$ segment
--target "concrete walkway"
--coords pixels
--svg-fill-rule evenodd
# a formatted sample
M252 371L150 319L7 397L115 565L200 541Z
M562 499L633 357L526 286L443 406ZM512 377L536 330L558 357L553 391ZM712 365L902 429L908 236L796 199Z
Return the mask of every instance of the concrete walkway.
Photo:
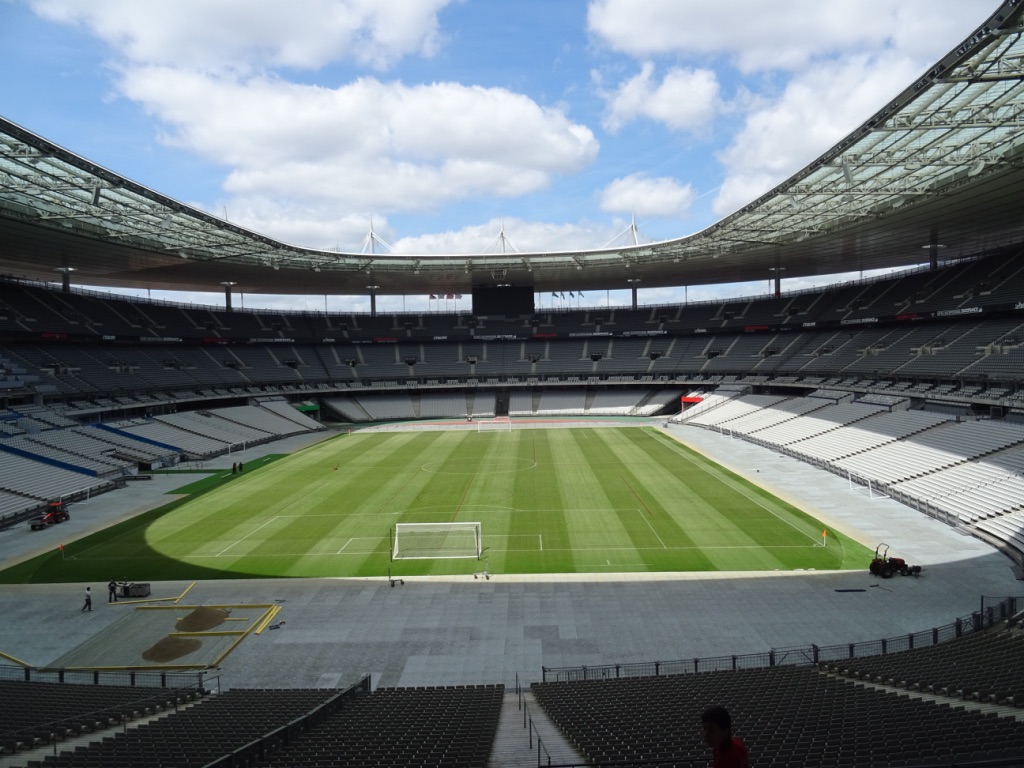
M528 689L523 689L521 697L514 692L505 692L496 735L488 762L488 768L535 768L539 765L557 765L584 764L586 760L580 751L573 746L551 721Z

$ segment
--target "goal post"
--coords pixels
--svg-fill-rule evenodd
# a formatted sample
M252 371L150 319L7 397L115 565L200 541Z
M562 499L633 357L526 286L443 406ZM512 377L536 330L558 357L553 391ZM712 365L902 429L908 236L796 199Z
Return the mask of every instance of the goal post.
M848 481L850 490L855 492L866 493L869 499L885 498L889 498L889 496L878 482L868 477L857 475L847 470Z
M477 428L478 432L496 432L494 431L508 432L512 432L512 421L506 418L504 419L477 419Z
M477 522L448 522L444 523L397 523L394 530L392 560L409 559L480 558L482 553L482 539L481 524Z

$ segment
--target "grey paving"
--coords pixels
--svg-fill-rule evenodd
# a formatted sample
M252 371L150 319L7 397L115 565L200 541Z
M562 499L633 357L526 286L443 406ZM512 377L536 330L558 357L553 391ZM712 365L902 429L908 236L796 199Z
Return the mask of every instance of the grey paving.
M684 574L623 574L540 576L494 574L490 580L455 577L406 579L404 586L391 587L386 579L310 579L200 581L187 596L190 604L281 603L280 627L243 640L218 670L222 687L283 686L343 687L369 672L378 686L504 682L539 680L542 667L740 654L811 643L826 645L875 639L942 625L977 608L980 596L1022 595L1008 559L986 544L887 499L873 501L850 489L844 480L768 450L693 427L668 427L675 435L872 547L880 540L892 544L893 552L927 568L921 578L895 578L882 584L863 571ZM47 665L116 621L123 607L106 605L101 591L92 614L79 613L81 585L0 586L0 651L35 665ZM152 481L94 499L60 530L0 532L0 563L12 562L56 541L55 533L67 539L161 502L165 481ZM301 448L305 441L258 447L228 459L248 461L263 453ZM153 583L154 596L178 595L188 583Z

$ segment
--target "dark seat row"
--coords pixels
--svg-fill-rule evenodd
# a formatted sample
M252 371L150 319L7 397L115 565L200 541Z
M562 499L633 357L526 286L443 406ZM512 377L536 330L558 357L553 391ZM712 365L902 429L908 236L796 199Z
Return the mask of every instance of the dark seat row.
M174 691L130 686L84 685L4 680L0 684L0 710L3 714L0 751L7 753L80 734L100 730L114 724L174 707L196 698L202 691Z
M832 677L812 667L779 667L767 669L597 681L542 683L533 685L533 691L549 715L588 758L595 761L653 759L706 760L707 750L701 742L700 713L707 707L720 704L731 709L736 733L746 742L756 765L818 766L869 765L879 767L919 763L931 759L949 761L1024 755L1024 722L973 712Z
M997 627L983 632L976 632L955 640L923 648L888 654L823 663L822 668L843 676L937 694L1024 707L1024 666L1006 663L1006 659L1020 659L1024 654L1024 629Z
M421 687L414 689L389 688L338 698L338 691L331 689L236 689L204 699L202 703L70 751L27 762L26 766L74 768L131 768L142 765L205 765L272 733L331 701L332 710L300 736L290 732L288 740L278 737L267 745L267 766L357 766L398 765L451 766L455 768L483 768L487 764L496 731L504 686Z

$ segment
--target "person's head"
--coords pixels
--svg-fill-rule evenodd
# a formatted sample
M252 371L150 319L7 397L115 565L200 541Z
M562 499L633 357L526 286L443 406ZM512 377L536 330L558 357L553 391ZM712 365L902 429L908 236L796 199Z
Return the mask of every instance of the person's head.
M731 715L725 707L717 706L708 709L702 714L701 719L705 742L709 747L716 748L728 743L731 738Z

